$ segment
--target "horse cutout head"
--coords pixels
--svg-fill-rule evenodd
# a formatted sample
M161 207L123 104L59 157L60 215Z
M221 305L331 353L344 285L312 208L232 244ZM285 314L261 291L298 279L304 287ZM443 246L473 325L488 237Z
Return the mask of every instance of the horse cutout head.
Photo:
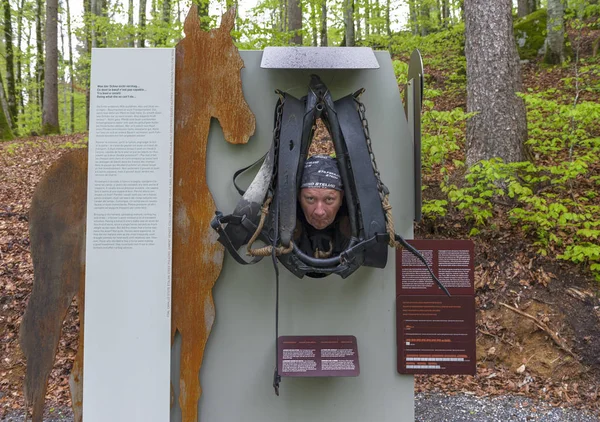
M186 98L202 98L200 114L204 112L217 119L222 127L225 139L229 142L236 144L248 142L248 134L253 134L255 127L255 118L243 96L241 78L231 78L232 74L239 74L244 64L230 34L235 22L236 11L233 7L223 14L220 27L207 31L201 29L196 5L192 5L184 23L185 38L178 45L178 57L183 50L188 50L186 60L178 60L178 72L184 70L180 67L186 67L186 75L192 74L197 77L181 81L182 88L179 92L183 94L183 98L176 99L184 102Z

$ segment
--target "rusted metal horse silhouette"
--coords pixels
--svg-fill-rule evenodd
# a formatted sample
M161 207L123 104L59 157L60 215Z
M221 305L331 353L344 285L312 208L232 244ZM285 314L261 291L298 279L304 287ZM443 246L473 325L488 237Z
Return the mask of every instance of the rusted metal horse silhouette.
M206 151L211 118L218 118L228 143L246 143L255 130L255 118L243 97L240 74L243 63L230 35L235 20L235 10L231 9L223 15L220 28L205 32L200 29L196 5L192 6L184 24L185 37L176 47L174 182L172 339L178 330L182 338L180 376L180 403L183 421L196 422L198 405L201 389L198 376L203 357L205 345L215 317L212 289L221 271L223 252L209 225L215 211L215 205L206 182ZM36 189L30 211L30 232L35 276L33 290L21 326L21 344L27 360L25 388L27 406L33 405L33 422L42 420L47 380L53 364L63 320L75 294L79 304L80 324L83 320L87 175L87 150L66 154L50 168ZM71 376L71 392L76 420L81 421L83 362L83 323L80 327L79 349Z

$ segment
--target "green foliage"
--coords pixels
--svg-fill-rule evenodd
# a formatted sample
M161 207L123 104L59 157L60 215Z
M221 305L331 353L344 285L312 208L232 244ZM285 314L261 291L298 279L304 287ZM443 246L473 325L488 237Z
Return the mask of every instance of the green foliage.
M78 139L73 142L72 141L68 141L64 143L59 145L58 148L65 149L74 149L87 148L88 146L88 138L86 137L84 138Z
M547 9L540 9L516 21L514 25L514 32L520 58L524 60L527 59L531 60L536 58L545 41L546 36L547 14Z
M408 63L399 60L395 60L391 63L393 64L394 73L396 77L398 85L401 86L405 85L408 81L407 82L408 74Z
M463 108L456 108L450 111L440 111L428 109L432 105L425 101L426 110L423 115L422 120L422 153L424 173L429 175L437 165L445 165L451 157L453 152L459 151L464 144L464 135L466 120L473 115L464 112ZM460 167L464 165L461 161L455 160L452 163L454 167ZM430 98L436 92L429 92L426 90L425 97Z
M483 161L471 167L459 183L450 183L450 178L446 175L441 186L448 199L448 205L442 200L425 202L423 209L425 216L433 219L443 217L451 206L473 225L470 235L477 235L497 219L507 215L510 223L534 240L538 253L543 255L552 254L557 258L588 266L600 281L600 203L597 191L600 181L598 162L600 162L600 144L598 120L600 116L600 105L594 102L582 102L575 106L566 103L556 90L551 89L540 93L523 95L527 106L530 138L527 142L535 158L535 162L505 163L498 159ZM440 133L448 132L453 134L438 141L446 145L443 152L436 149L424 149L424 162L437 163L451 155L457 135L450 128L466 116L458 114L456 120L444 120L431 111L424 115L424 121L436 116L434 127L441 126ZM441 172L447 175L447 168L452 166L448 162ZM424 139L433 138L430 133Z
M444 31L436 32L423 37L404 32L392 35L389 44L389 48L392 55L405 57L409 57L413 50L418 48L421 52L427 65L441 71L447 71L448 74L458 76L456 83L464 86L466 71L466 60L464 56L464 24L457 24Z
M443 217L447 214L447 210L448 200L433 199L435 200L424 200L422 206L422 213L430 219L435 220L439 217Z

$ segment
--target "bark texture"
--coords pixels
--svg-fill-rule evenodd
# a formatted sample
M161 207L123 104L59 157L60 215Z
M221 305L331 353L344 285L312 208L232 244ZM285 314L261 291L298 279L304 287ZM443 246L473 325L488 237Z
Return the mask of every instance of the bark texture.
M355 37L354 14L354 0L344 0L343 4L344 6L344 14L345 36L345 46L351 47L355 45Z
M75 94L74 77L73 53L72 42L71 20L69 0L65 0L66 8L66 16L67 28L68 40L69 58L69 62L70 96L70 133L74 133L74 119L75 113L74 98Z
M565 58L564 51L564 6L561 0L548 0L548 6L547 10L548 14L547 21L546 51L544 61L550 64L558 64L563 62Z
M2 78L0 73L0 140L10 140L14 138L9 122L7 118L9 111L8 103L4 94L4 86Z
M42 132L47 134L60 132L58 110L58 35L57 31L58 9L58 0L47 0L46 5L46 29L45 46L46 54L44 80L44 92L42 115Z
M321 23L320 46L324 47L328 46L328 41L327 30L328 32L327 23L327 0L323 0L322 2Z
M128 7L128 22L129 28L132 32L129 34L128 39L129 37L128 45L131 49L135 47L135 37L134 33L135 29L134 24L134 4L133 0L129 0Z
M288 0L287 9L287 13L288 27L289 31L293 34L290 40L290 44L297 45L302 45L302 11L301 7L300 0Z
M15 127L14 123L17 116L17 108L16 93L14 73L13 35L11 12L11 6L9 0L4 0L4 30L5 40L6 62L6 74L8 101L10 112L9 120L12 128Z
M526 16L531 12L530 8L531 4L531 0L518 0L517 5L517 14L519 18L521 18Z
M146 0L139 0L139 13L138 24L139 28L138 33L138 48L145 48L145 41L146 19L146 10L147 4Z
M43 86L44 76L44 50L42 33L43 23L43 0L36 0L36 18L35 16L36 25L36 76L38 100L38 104L41 110L43 104L44 90Z
M515 42L511 10L512 4L511 0L465 0L465 26L466 36L465 53L467 61L467 111L478 113L467 121L467 165L471 166L479 161L497 157L501 158L506 162L522 161L524 155L524 145L527 135L526 113L524 101L515 94L523 89L519 61Z

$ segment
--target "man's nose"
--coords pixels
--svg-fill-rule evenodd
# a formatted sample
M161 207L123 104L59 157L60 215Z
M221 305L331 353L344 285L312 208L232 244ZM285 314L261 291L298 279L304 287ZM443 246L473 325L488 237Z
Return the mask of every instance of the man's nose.
M326 213L323 205L319 203L316 207L314 213L315 211L315 215L320 216L324 216Z

